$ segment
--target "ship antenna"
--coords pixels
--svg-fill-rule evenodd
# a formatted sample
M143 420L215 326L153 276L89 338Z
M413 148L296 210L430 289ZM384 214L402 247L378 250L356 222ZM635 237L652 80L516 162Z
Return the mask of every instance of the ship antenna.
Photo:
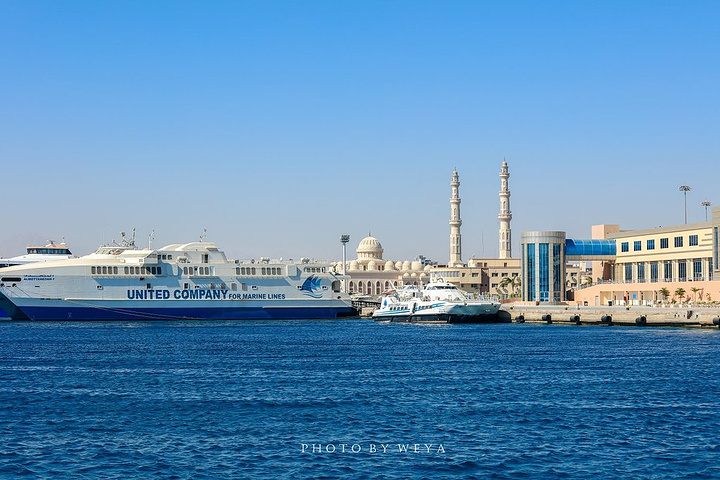
M130 241L130 246L135 246L135 238L136 230L134 227L132 230L132 233Z
M203 229L203 232L200 236L200 242L203 242L206 237L206 234L207 230L205 229Z
M152 243L154 239L154 231L153 229L149 235L148 242L148 246L149 250L152 250Z

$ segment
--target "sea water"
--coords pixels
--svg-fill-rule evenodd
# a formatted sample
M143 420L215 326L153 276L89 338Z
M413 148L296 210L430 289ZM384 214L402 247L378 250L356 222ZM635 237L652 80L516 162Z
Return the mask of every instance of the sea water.
M553 325L420 325L378 324L368 320L306 321L176 322L0 322L0 478L431 478L618 478L629 479L720 478L720 330L557 326Z

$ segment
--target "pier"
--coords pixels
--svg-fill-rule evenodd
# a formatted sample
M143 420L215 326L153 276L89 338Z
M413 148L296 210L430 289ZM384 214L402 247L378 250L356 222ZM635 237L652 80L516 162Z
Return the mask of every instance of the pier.
M534 305L505 305L501 308L510 314L514 323L535 323L577 325L633 326L648 327L675 327L720 328L720 307L665 307L619 306L615 307L601 306L594 307L563 305L540 306Z

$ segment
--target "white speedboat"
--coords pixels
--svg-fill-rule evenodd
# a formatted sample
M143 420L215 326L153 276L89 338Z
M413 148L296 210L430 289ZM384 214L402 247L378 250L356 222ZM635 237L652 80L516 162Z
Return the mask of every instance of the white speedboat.
M12 319L53 320L107 320L252 319L337 318L356 314L348 296L341 292L341 278L330 271L329 264L303 259L299 262L264 259L244 262L229 260L214 243L202 242L169 245L156 250L135 248L134 242L101 247L92 254L72 259L7 267L0 270L0 306Z
M44 246L39 246L31 245L26 247L26 254L9 258L0 258L0 268L17 265L23 265L31 263L56 260L74 258L74 256L64 242L57 244L52 240L48 240L48 244Z
M499 313L500 303L492 298L476 297L461 290L453 284L448 282L438 281L430 283L420 290L416 287L407 287L397 290L391 290L383 293L380 308L373 312L372 318L377 321L408 322L476 323L497 323L506 321Z

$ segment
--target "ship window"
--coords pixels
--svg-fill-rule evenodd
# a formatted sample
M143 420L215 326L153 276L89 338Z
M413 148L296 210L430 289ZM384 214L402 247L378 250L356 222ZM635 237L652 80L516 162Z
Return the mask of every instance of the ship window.
M172 256L170 253L168 256L167 254L167 259L170 260L172 260Z
M225 283L221 283L220 289L221 288L222 290L226 290L227 288L227 287Z
M152 285L149 283L146 284L146 289L149 290L153 289L152 288Z
M189 289L189 283L184 283L184 287L182 287L186 290Z
M252 267L252 275L256 275L256 268L254 267Z
M247 289L247 284L243 283L239 284L241 285L241 290L246 291Z
M160 275L162 274L162 267L157 267L157 274Z
M91 274L96 274L96 268L97 267L93 266L91 268Z
M127 274L125 275L129 274L129 268L130 267L126 266L124 268L124 274Z
M264 267L261 268L261 273L262 275L266 275L266 268Z
M232 283L231 286L231 290L236 291L237 289L237 285L236 283Z
M254 285L250 287L252 288L250 289L254 290L258 290L258 286Z
M213 290L215 289L215 285L214 283L210 283L210 289Z
M118 273L118 267L116 266L114 267L113 268L113 272L116 276Z
M102 271L101 273L103 274L107 274L107 266L103 266L101 267Z

